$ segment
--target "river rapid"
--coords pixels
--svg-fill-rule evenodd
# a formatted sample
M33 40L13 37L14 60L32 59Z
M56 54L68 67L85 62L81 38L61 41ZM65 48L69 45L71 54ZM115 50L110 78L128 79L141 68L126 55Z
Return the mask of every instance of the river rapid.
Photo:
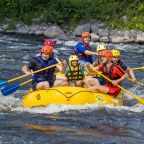
M50 105L46 107L42 107L29 109L21 106L21 101L24 95L32 85L28 84L21 87L13 94L5 97L0 93L0 144L70 144L144 144L144 106L138 103L129 95L125 94L126 98L124 106L117 107L109 106L109 105L102 107L93 104L93 105L88 104L84 105L78 105L74 106L70 105ZM38 53L41 46L43 42L40 37L30 36L10 35L6 35L0 34L0 80L8 80L18 76L22 75L21 69L23 65L27 64L30 59ZM130 67L140 67L144 65L144 45L128 44L118 44L116 45L112 44L108 44L109 48L111 49L115 47L121 51L122 55L122 60ZM57 45L55 49L54 49L60 59L66 59L67 61L69 55L73 52L73 47L78 42L74 41L61 41L57 40ZM144 88L136 85L126 80L123 85L125 88L139 96L144 97ZM144 83L144 71L139 70L135 72L137 78L140 82ZM25 78L12 83L10 84L22 83L29 78ZM98 43L90 43L94 51Z

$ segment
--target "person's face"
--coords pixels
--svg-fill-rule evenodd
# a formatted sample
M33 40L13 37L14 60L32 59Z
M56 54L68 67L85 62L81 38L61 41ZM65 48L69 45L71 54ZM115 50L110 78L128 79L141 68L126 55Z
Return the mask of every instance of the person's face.
M103 56L101 56L101 60L102 64L103 64L107 62L107 57Z
M120 57L112 57L112 61L113 63L117 63L120 59Z
M91 40L92 39L88 36L83 38L83 42L89 44Z
M77 60L73 60L72 62L71 60L71 65L75 67L78 65L78 61Z
M49 53L42 53L42 57L44 60L48 60L50 56Z
M101 55L103 50L99 50L98 53L99 54Z

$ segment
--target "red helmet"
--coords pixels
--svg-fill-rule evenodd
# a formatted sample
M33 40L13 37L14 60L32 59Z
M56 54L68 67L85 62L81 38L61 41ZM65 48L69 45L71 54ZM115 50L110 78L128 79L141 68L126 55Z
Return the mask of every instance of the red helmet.
M53 52L52 51L53 48L50 46L44 46L42 47L40 52L43 53L48 53L50 56L51 57Z
M112 50L103 50L100 56L103 56L108 58L108 60L111 60L113 56L112 52L110 51Z
M51 40L47 39L45 39L44 44L44 46L55 46L56 45L56 41Z
M91 37L91 34L88 32L83 32L81 36L83 40L84 37Z

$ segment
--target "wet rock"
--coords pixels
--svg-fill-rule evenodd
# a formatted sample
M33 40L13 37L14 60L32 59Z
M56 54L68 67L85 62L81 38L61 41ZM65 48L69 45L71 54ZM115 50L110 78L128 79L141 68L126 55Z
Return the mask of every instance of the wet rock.
M123 43L124 41L123 32L121 31L116 31L114 30L110 32L110 42L115 43Z
M144 32L140 33L138 33L136 37L136 40L135 41L139 43L144 43Z
M135 38L134 34L129 31L125 31L123 32L124 42L129 43L133 42L134 40L134 36Z
M106 36L104 36L100 38L99 41L102 42L109 42L109 38Z
M107 29L99 29L98 33L100 37L101 36L102 37L106 37L107 36L108 38L109 34L109 30Z
M49 38L65 39L64 40L66 39L66 34L57 26L52 26L48 28L44 33L44 35L48 37Z
M25 25L24 27L21 27L17 29L17 32L21 34L30 34L30 30L28 26Z
M79 25L76 27L73 33L74 36L82 36L80 35L84 32L90 32L91 27L90 24L86 23L88 24Z
M8 24L5 24L1 26L1 31L4 32L8 29Z
M97 34L98 34L99 29L96 25L92 24L94 25L91 25L91 32Z
M91 40L94 42L99 41L99 35L94 34L96 33L91 33Z
M116 36L111 36L111 42L114 43L123 43L124 41L124 37Z
M108 27L107 27L105 23L101 21L98 21L94 20L88 23L84 23L80 24L76 27L74 31L68 26L61 26L61 28L60 28L57 26L53 26L53 24L46 22L40 24L36 23L33 23L33 24L29 26L25 24L22 22L18 22L15 27L15 29L9 29L9 24L8 26L9 19L6 19L0 26L0 32L7 33L14 33L27 34L44 35L48 37L49 38L54 38L66 40L67 39L77 40L81 40L81 34L86 31L91 32L91 38L93 42L99 41L102 42L122 43L133 43L131 42L140 43L144 43L144 32L139 32L135 30L112 30ZM122 18L124 24L127 20L127 17L123 16ZM39 19L34 19L34 22L38 20L39 22Z

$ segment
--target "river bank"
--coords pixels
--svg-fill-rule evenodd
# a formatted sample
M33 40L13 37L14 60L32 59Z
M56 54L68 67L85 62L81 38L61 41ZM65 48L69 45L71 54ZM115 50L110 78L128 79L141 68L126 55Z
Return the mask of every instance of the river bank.
M0 33L12 33L16 34L41 35L46 37L49 38L55 39L70 40L74 39L75 40L79 40L80 36L82 32L87 31L91 33L92 41L95 42L115 43L144 43L144 33L143 31L131 30L115 30L107 26L104 22L95 20L87 23L83 22L77 25L73 30L71 29L67 26L62 26L54 25L50 23L45 23L37 24L27 25L21 22L17 23L13 29L10 29L8 24L4 23L0 25Z

